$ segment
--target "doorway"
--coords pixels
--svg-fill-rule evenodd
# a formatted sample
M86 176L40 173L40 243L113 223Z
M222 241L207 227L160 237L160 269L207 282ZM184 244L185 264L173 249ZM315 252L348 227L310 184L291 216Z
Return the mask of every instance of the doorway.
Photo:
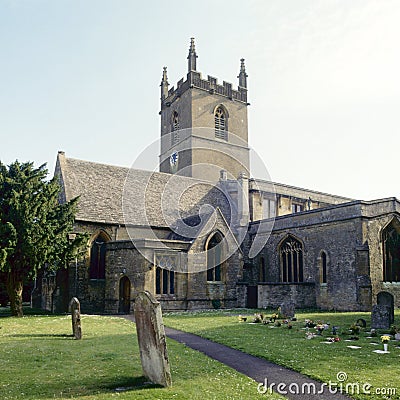
M257 308L258 306L258 287L256 286L248 286L247 289L247 308Z
M130 310L130 301L131 289L131 285L130 281L128 277L125 276L120 279L119 290L119 313L124 314L129 314Z

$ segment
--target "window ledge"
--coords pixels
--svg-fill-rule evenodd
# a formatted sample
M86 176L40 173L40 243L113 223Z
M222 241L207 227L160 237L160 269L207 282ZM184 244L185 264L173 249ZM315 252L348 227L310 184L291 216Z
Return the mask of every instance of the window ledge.
M320 283L320 286L323 287L327 287L327 283Z
M215 136L215 140L222 143L226 143L229 142L227 137L226 139Z
M273 286L280 286L278 285L287 286L291 285L304 286L315 286L315 282L261 282L257 285L264 286L268 285Z
M163 300L177 300L177 295L175 294L156 294L156 299Z

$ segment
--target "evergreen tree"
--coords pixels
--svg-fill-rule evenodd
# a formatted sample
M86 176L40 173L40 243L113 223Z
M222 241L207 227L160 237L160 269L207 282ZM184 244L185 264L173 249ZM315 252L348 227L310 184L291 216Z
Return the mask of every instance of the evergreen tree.
M36 169L32 162L22 163L16 161L7 167L0 162L0 271L5 272L7 292L10 300L12 316L22 316L22 293L24 283L35 278L38 270L46 265L50 269L55 270L66 266L86 240L86 235L78 235L70 241L68 233L72 231L77 204L77 198L63 204L59 203L60 186L56 177L49 181L46 179L48 174L45 164Z

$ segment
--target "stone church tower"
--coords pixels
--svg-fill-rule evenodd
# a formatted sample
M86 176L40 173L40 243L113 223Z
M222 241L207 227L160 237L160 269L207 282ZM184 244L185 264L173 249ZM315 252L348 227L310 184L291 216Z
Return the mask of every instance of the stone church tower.
M161 84L161 133L160 172L177 173L181 175L214 181L220 178L221 170L225 170L226 174L222 173L227 179L237 179L239 175L249 174L248 122L247 111L247 77L243 58L241 62L239 76L239 85L236 91L230 83L223 81L222 85L218 83L216 78L209 76L204 80L196 66L197 56L193 37L190 44L188 59L188 71L186 79L182 78L178 83L176 88L169 88L166 66L164 69Z

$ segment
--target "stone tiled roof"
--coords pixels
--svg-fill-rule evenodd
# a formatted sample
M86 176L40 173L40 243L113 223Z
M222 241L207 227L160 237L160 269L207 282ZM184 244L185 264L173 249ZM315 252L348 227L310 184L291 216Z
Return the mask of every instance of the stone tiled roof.
M182 223L186 226L190 228L193 228L198 227L197 231L196 229L196 234L201 228L201 223L205 221L199 216L201 215L193 215L195 216L190 216L182 219ZM183 235L176 232L176 230L174 230L169 234L168 239L170 240L191 241L192 241L194 236L190 235ZM202 215L203 219L207 219L210 217L210 213L206 213L208 214ZM178 231L179 233L179 228Z
M63 152L59 152L55 172L59 176L63 190L61 197L63 201L68 201L75 197L79 196L78 211L75 219L82 221L112 224L128 224L142 226L169 227L178 219L197 214L201 206L205 204L211 204L215 207L219 207L225 214L229 216L229 203L219 190L208 183L190 178L161 173L108 165L69 158L67 158Z

